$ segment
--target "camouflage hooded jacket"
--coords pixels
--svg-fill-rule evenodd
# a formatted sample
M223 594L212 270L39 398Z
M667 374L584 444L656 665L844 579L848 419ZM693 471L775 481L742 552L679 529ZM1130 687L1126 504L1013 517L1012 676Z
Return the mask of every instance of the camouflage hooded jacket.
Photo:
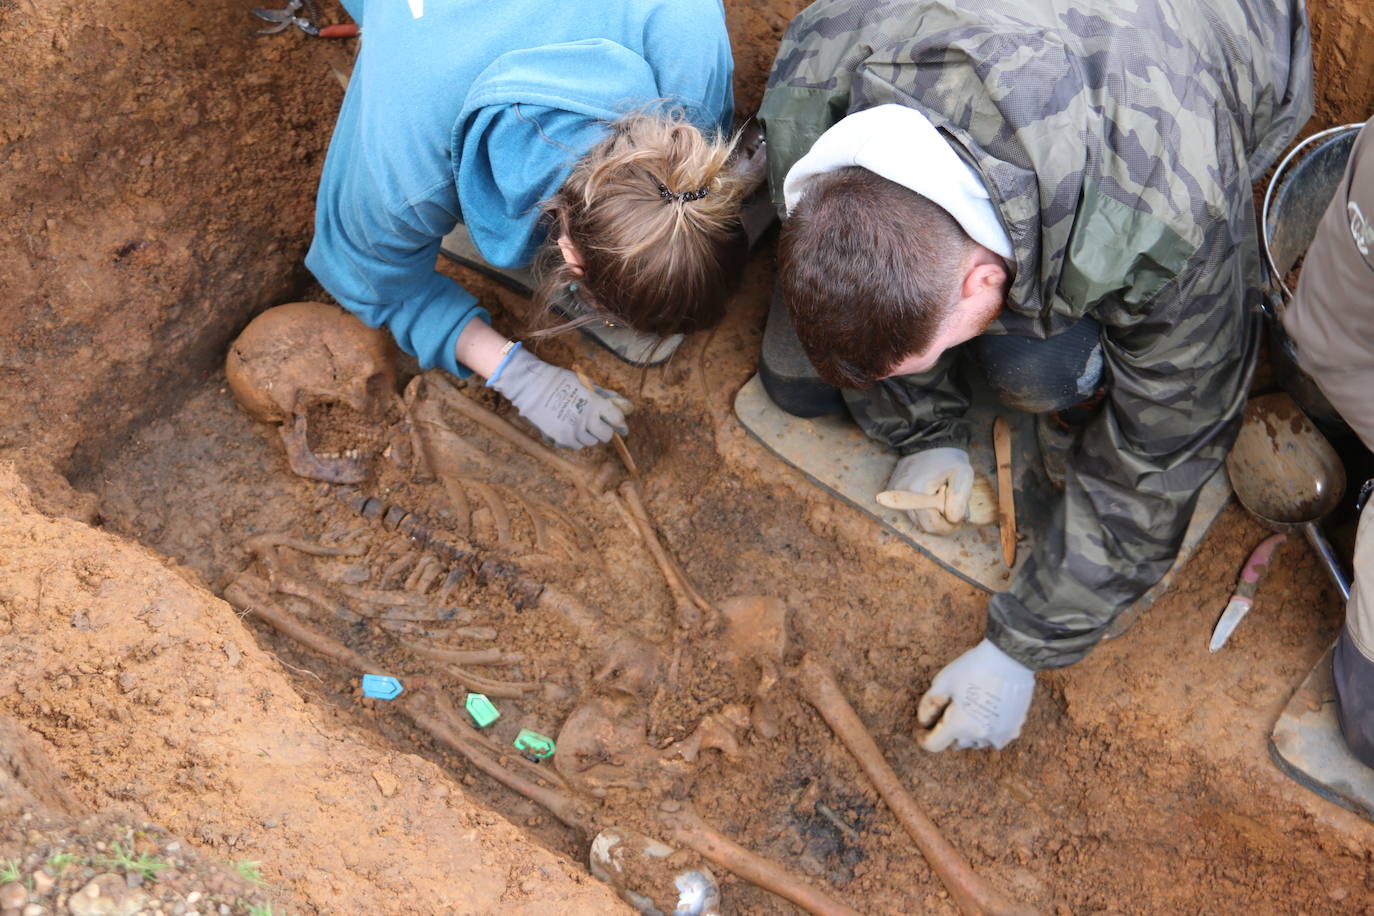
M1302 0L819 0L794 19L781 42L761 111L767 130L771 184L778 202L785 174L826 129L849 113L892 102L919 109L982 176L1015 250L1007 307L989 332L1050 337L1087 315L1100 322L1107 396L1069 460L1065 494L1020 574L989 603L989 638L1015 658L1035 669L1068 665L1092 649L1114 617L1158 581L1174 562L1201 485L1220 467L1236 432L1256 354L1261 269L1251 188L1313 111L1308 21ZM904 454L968 440L960 418L968 402L947 354L932 371L849 396L857 419L873 435Z

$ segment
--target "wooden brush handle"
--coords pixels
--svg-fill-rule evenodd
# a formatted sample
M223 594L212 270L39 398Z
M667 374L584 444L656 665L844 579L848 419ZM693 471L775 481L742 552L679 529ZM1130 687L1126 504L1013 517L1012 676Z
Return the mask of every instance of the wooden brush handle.
M925 494L902 490L886 490L878 493L876 497L878 503L886 508L909 511L925 509L931 509L944 510L946 489L942 488L933 494Z

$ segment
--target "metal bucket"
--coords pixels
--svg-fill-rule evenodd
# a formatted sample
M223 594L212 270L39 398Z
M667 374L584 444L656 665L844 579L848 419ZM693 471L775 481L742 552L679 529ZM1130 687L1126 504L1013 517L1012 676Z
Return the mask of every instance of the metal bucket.
M1299 143L1280 161L1263 199L1262 219L1266 260L1271 280L1267 312L1273 344L1272 351L1279 383L1326 434L1341 439L1352 433L1309 376L1298 368L1294 348L1282 327L1281 318L1294 293L1285 283L1285 277L1309 248L1319 223L1342 180L1355 138L1364 123L1353 123L1318 132Z

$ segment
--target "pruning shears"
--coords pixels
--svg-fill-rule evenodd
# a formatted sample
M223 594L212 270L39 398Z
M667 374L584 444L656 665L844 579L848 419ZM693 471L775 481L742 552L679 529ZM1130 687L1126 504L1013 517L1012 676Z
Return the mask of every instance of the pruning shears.
M252 10L253 15L265 21L273 24L269 27L259 30L259 34L275 34L281 32L294 25L310 36L324 38L343 38L357 36L360 32L359 26L352 23L320 27L316 24L318 17L317 12L311 0L292 0L285 8L278 10L256 9ZM303 10L306 15L297 15Z

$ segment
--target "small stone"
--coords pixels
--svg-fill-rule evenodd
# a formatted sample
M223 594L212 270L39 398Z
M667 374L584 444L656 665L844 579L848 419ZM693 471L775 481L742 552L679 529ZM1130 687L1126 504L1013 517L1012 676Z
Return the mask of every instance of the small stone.
M111 872L95 878L68 900L68 910L72 916L133 916L144 909L150 898L144 891L128 888L122 877Z
M40 904L33 903L26 906L21 912L21 916L44 916L46 909Z
M21 883L14 881L0 886L0 909L17 909L25 903L28 895L26 890Z
M39 869L32 874L32 886L35 893L40 896L46 895L53 887L55 883L55 879L48 875L46 871Z
M194 904L198 902L203 895L198 891L194 891L187 895L186 900L187 904Z
M371 774L378 785L383 796L389 798L397 794L399 787L399 783L395 776L389 771L377 769L374 769Z

